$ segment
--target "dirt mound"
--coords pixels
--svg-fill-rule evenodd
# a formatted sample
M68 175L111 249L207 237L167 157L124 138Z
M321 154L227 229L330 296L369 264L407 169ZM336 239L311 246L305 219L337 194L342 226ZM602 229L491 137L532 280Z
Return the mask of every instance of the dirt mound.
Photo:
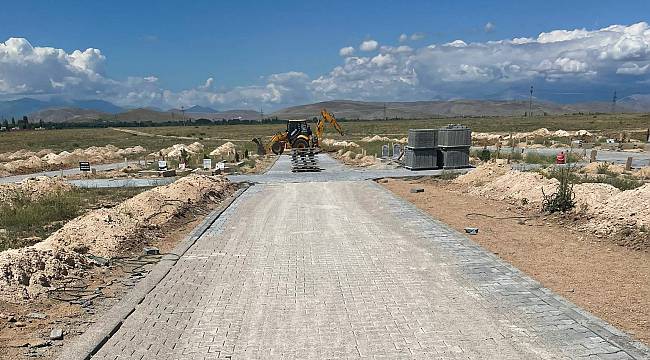
M650 166L645 166L647 167L643 167L633 173L633 175L639 178L644 179L650 179Z
M236 149L235 145L231 142L227 142L217 148L208 154L211 156L222 156L226 155L226 156L234 153Z
M84 256L72 252L62 251L42 250L31 247L26 248L7 250L0 253L0 295L0 299L12 302L18 302L39 296L47 291L53 281L60 280L67 276L76 275L84 268L88 266L88 261Z
M512 171L512 170L501 176L496 177L491 181L480 187L476 187L469 190L470 193L483 196L495 200L502 200L539 205L543 199L542 189L547 194L554 192L557 186L558 181L554 179L548 179L539 173Z
M194 205L210 200L215 201L231 194L236 187L223 177L215 176L192 175L181 179L169 185L155 188L140 194L111 209L98 209L71 221L44 241L36 246L45 249L74 249L100 256L109 257L139 247L142 243L142 231L157 229L191 209Z
M456 178L452 182L456 184L476 186L481 186L505 174L510 170L509 166L505 164L488 163L480 165L473 170Z
M332 139L324 139L320 142L324 145L334 147L349 148L347 147L357 148L361 146L357 144L357 143L349 141L339 141Z
M176 144L171 146L149 154L151 156L160 156L161 154L165 157L180 157L184 149L188 154L193 155L202 152L204 148L204 145L198 142L195 142L189 145L181 144Z
M4 184L0 184L0 202L4 204L9 204L17 197L26 197L33 201L42 198L43 196L71 190L72 186L59 178L39 177L27 179L17 184L10 183Z
M217 202L234 192L236 186L221 176L190 175L166 186L158 187L140 194L112 208L95 210L72 220L42 242L26 248L11 250L0 253L0 299L12 301L35 297L43 293L44 289L49 283L69 274L71 270L80 269L88 265L85 254L91 254L108 258L128 254L132 251L139 253L144 243L154 239L162 233L163 229L195 208L208 202Z
M581 184L574 185L575 200L579 209L583 209L586 205L586 209L592 209L605 202L612 197L620 193L620 190L613 186L608 184L598 183L585 183Z
M362 142L391 142L400 143L404 144L408 142L408 138L404 137L400 139L394 138L392 139L385 136L376 135L372 136L367 136L359 140Z
M381 161L374 156L370 155L365 155L361 153L356 153L352 151L345 151L343 148L337 151L339 152L334 153L334 157L340 160L345 164L357 167L361 167L382 168Z
M625 166L623 165L604 162L592 162L579 169L580 173L593 174L598 174L598 172L601 167L609 172L620 174L625 171Z
M638 188L620 192L598 204L595 204L589 212L598 218L590 222L591 227L597 232L605 234L622 227L650 228L650 188L650 184L646 184Z
M120 159L145 152L147 150L141 146L120 149L110 144L102 147L95 146L84 149L77 148L71 152L63 151L57 154L48 149L42 150L36 153L26 150L22 150L12 153L0 154L0 162L7 161L0 164L0 172L12 174L28 173L37 171L50 170L77 165L78 161L88 161L94 164L99 164Z

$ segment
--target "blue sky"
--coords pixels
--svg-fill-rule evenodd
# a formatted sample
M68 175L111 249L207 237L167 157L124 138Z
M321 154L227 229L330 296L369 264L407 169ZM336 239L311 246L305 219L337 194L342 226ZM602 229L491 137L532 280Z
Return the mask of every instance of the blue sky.
M578 96L576 100L602 97L612 90L585 91L588 87L574 86L576 70L588 75L586 82L593 83L595 70L599 85L611 82L600 67L578 58L565 59L561 50L551 62L572 70L565 82L558 73L548 78L548 68L541 79L539 74L485 91L480 78L451 76L434 79L433 63L438 69L440 54L417 54L418 62L429 59L429 65L419 63L412 70L418 74L406 83L415 89L410 90L403 80L391 88L395 76L404 80L408 60L393 53L393 61L399 64L388 80L386 73L346 72L344 85L330 73L354 56L370 58L391 52L380 47L408 46L414 53L424 53L427 45L448 43L461 39L467 44L518 38L537 38L540 33L561 30L585 29L591 31L614 25L630 25L645 21L650 14L650 1L474 1L114 1L5 1L0 16L0 42L13 38L24 38L32 47L53 47L71 55L75 50L99 49L102 58L100 68L91 70L101 75L103 82L84 85L65 83L66 76L45 82L12 78L0 68L0 79L15 86L0 86L0 97L54 93L74 97L101 97L120 103L134 105L176 105L185 101L220 107L268 105L275 108L296 102L346 97L375 100L418 100L432 98L456 98L465 93L478 98L499 98L518 97L526 83L537 83L540 88L555 92L589 93ZM638 70L640 78L618 79L622 92L640 93L647 85L647 73ZM625 66L641 69L647 64L645 54L624 59L619 57L612 72ZM494 72L488 64L459 64L462 74L484 75L484 71ZM376 51L360 52L360 42L374 39L378 44ZM362 75L376 76L374 82L351 83L353 77ZM346 57L338 53L345 46L355 47L354 53ZM53 83L49 89L41 89L34 84ZM379 84L380 92L367 91L374 84ZM209 87L198 89L209 78L213 78ZM275 80L269 78L274 74L290 74ZM400 43L397 38L404 33L409 39ZM570 59L588 66L572 65ZM143 95L145 90L159 95ZM125 84L138 82L137 77L144 85ZM310 96L299 96L307 90ZM142 94L128 98L129 93ZM581 47L578 43L569 52ZM263 94L272 84L270 93Z

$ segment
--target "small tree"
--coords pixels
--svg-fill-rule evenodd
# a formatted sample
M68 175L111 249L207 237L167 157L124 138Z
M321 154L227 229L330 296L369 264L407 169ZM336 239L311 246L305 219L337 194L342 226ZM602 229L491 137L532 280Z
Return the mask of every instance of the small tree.
M22 121L22 128L24 129L28 129L29 125L28 117L27 116L23 116Z
M11 122L11 126L12 128L16 126L16 123L14 117L12 117Z

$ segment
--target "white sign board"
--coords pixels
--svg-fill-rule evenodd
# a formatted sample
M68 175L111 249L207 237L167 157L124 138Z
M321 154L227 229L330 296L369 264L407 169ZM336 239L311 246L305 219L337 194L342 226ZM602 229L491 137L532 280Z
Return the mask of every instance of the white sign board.
M164 160L159 160L158 163L158 167L160 171L168 170L167 169L167 162Z
M212 167L212 160L209 158L204 158L203 161L203 169L210 170Z
M225 170L225 163L223 162L219 162L218 164L217 162L215 169L221 170Z

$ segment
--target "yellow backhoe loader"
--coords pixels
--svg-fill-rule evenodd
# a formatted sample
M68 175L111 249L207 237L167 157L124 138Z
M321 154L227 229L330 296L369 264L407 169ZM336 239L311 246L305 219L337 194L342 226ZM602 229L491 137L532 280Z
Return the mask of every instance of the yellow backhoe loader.
M337 121L335 117L325 109L320 111L321 116L316 125L316 131L314 134L306 120L289 120L287 123L287 131L279 132L272 136L269 144L265 147L259 137L252 140L258 145L258 152L268 153L270 151L277 155L282 154L285 149L298 148L310 148L319 147L322 136L324 132L325 123L331 124L339 134L343 135L343 129Z

